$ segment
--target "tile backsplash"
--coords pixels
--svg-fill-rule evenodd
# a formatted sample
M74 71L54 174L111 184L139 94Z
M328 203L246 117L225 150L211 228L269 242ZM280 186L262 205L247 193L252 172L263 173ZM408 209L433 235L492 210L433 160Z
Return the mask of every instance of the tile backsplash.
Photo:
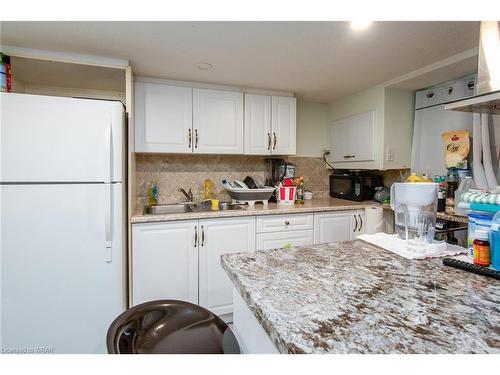
M248 175L254 176L264 182L269 175L269 165L266 161L267 156L224 155L180 155L158 154L136 154L137 205L147 205L147 191L151 181L155 179L158 183L160 204L174 203L186 200L184 195L177 190L181 187L187 191L191 187L195 200L200 200L204 198L203 185L204 181L208 178L214 182L213 192L216 198L227 202L230 198L223 188L220 181L224 177L231 180L243 180ZM306 189L313 191L314 197L328 197L329 191L329 171L320 157L307 157L291 156L283 159L296 165L296 175L305 177L306 181L305 185ZM400 170L390 170L382 172L384 179L384 184L388 186L400 180ZM401 170L405 179L410 170Z

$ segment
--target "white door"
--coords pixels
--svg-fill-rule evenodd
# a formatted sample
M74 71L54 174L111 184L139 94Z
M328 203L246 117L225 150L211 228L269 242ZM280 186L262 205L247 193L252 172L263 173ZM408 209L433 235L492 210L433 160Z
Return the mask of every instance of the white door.
M272 96L272 142L271 153L277 155L292 155L296 153L296 98L289 97Z
M194 145L194 152L210 154L212 153L221 154L243 154L243 93L219 90L197 89L193 89L193 115Z
M198 300L198 253L197 242L198 220L190 221L139 224L132 224L132 306L148 301L162 299L173 299L186 301L197 304Z
M432 107L416 110L415 114L412 147L411 171L419 174L426 173L431 176L436 175L446 175L445 154L441 134L447 131L460 130L468 130L472 136L472 114L466 112L444 111L444 105L440 105Z
M280 232L272 233L261 233L257 234L256 239L256 250L265 250L282 248L288 246L299 246L312 245L314 236L313 234L313 230L303 230L299 231Z
M1 93L0 147L1 171L0 182L87 182L122 181L124 115L123 104L116 102L8 93Z
M135 86L135 152L162 152L191 153L193 137L192 130L192 88L139 82Z
M351 240L355 234L355 228L357 231L357 211L344 211L340 212L316 213L314 215L314 244Z
M200 220L199 245L199 304L218 315L232 313L232 291L233 285L220 264L220 258L222 254L250 251L255 250L255 217L250 218L236 218L212 220Z
M363 114L353 116L333 122L330 128L330 141L332 152L331 161L336 162L371 161L375 160L375 111L371 111Z
M271 97L264 95L245 94L244 121L244 138L245 146L244 150L245 154L258 155L269 155L271 152L272 141L271 126Z
M36 185L1 185L1 232L2 322L1 341L3 349L14 348L53 348L55 353L106 353L105 337L109 325L125 308L125 264L123 235L122 184L112 184L109 191L105 184L40 184ZM105 225L108 213L110 219L109 226ZM111 250L105 247L110 240Z

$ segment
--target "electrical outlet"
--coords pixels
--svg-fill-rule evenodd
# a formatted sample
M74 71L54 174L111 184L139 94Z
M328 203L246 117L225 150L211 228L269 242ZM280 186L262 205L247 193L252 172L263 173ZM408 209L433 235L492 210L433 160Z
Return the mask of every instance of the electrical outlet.
M387 155L386 157L387 161L394 161L394 151L392 149L388 148L387 149Z
M323 151L325 155L330 155L331 151L330 148L325 148Z

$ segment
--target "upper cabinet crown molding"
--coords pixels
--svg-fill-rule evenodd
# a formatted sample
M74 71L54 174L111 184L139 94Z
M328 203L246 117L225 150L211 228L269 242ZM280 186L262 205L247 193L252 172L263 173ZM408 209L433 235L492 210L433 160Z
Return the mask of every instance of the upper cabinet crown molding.
M183 81L167 79L139 76L135 76L135 82L149 83L183 87L198 88L217 90L232 91L260 95L270 95L290 97L294 97L294 93L284 91L270 90L251 88L216 84L199 82L187 81Z
M224 154L277 155L290 155L296 153L296 97L276 96L244 93L240 91L234 91L173 85L139 80L135 84L135 152L180 153Z

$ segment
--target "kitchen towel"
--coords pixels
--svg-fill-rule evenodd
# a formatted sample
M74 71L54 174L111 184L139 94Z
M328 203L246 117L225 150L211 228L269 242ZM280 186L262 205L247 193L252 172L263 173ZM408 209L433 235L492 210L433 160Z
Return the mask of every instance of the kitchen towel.
M365 226L364 233L371 234L383 231L384 220L383 222L383 208L378 206L370 206L365 208Z
M418 250L408 247L406 240L399 238L396 234L376 233L374 234L366 234L358 235L356 238L377 246L394 253L407 259L421 259L439 257L451 256L459 254L466 253L467 250L461 246L449 244L445 242L438 242L436 241Z

